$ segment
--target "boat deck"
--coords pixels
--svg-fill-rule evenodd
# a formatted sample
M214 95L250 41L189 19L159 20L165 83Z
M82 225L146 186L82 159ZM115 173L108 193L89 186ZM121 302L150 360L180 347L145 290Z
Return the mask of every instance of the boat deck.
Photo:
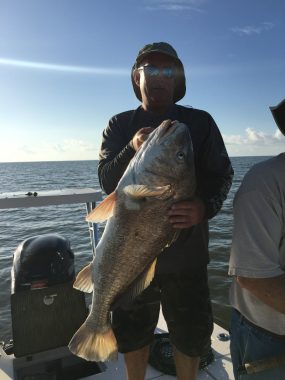
M214 355L214 361L206 367L199 371L198 380L233 380L234 378L232 368L229 345L229 340L224 341L219 339L220 334L227 335L227 331L215 324L212 336L212 348ZM123 355L119 354L118 360L113 362L108 362L102 365L103 372L99 373L98 374L79 378L82 380L114 380L112 379L121 380L126 379ZM6 356L3 351L1 355L1 347L0 350L0 380L10 380L14 379L13 370L13 355ZM157 370L148 364L145 380L152 380L156 379L163 380L171 380L176 378L175 376L167 375ZM159 321L159 326L157 329L157 333L163 333L167 331L164 319L162 316Z
M219 334L228 334L226 330L215 324L212 336L212 347L214 355L214 360L210 365L199 371L198 380L234 380L229 345L229 341L223 341L219 340ZM119 355L118 361L108 363L107 367L107 371L96 375L96 379L101 380L108 380L115 379L122 380L126 378L124 365L123 356ZM158 371L148 364L145 380L152 380L156 379L163 380L174 380L176 377L162 373ZM164 320L161 316L159 323L159 327L156 331L162 333L168 330ZM86 380L92 380L92 376L86 378Z

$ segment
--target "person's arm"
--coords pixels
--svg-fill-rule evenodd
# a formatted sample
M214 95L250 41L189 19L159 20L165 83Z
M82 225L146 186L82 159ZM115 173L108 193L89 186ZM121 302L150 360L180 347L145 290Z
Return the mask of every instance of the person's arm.
M271 278L252 278L237 276L237 282L241 287L246 289L263 302L281 313L285 314L285 296L284 298L285 290L285 273L283 275Z
M132 145L132 142L127 139L122 127L127 128L127 125L123 126L119 123L116 117L110 120L108 125L103 133L101 148L99 155L98 174L100 184L102 189L108 194L115 190L118 183L129 163L135 153L135 150Z
M116 187L118 183L125 171L130 161L142 144L147 138L149 133L153 132L153 128L149 127L139 129L129 142L128 140L124 128L128 128L128 121L119 123L116 117L109 121L108 127L104 130L101 148L99 155L98 174L101 187L107 194L111 193Z
M197 181L198 185L197 194L203 201L205 206L205 217L209 219L213 218L218 213L221 208L223 203L226 198L231 187L234 172L229 158L220 132L213 118L208 113L207 116L208 132L197 153L197 159L196 163L197 169Z

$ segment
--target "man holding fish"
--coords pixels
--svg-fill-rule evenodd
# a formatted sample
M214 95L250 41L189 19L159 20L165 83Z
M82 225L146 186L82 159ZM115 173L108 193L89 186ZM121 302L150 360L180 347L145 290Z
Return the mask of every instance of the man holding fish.
M92 263L81 271L75 284L78 289L89 291L94 288L92 310L85 323L74 336L69 346L72 352L88 360L109 360L116 356L117 349L124 354L128 380L143 380L149 356L149 347L153 339L161 305L173 347L177 378L181 380L191 380L196 379L200 358L209 348L213 322L207 275L208 253L208 220L216 215L226 198L232 182L233 171L220 133L212 117L204 111L175 104L184 97L186 90L185 77L183 65L172 46L164 42L148 44L140 50L131 72L131 78L135 94L142 104L135 110L126 111L111 118L103 134L98 173L102 189L110 195L88 216L88 220L98 221L109 219L96 251L96 256ZM107 321L112 310L112 323ZM96 330L93 341L89 335ZM96 342L100 330L100 343Z

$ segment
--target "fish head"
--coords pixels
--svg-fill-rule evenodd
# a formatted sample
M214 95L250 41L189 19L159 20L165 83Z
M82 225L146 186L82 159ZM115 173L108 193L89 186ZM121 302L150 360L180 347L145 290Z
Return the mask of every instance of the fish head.
M165 120L149 135L147 139L142 145L132 160L130 170L135 183L156 186L171 185L175 193L177 198L186 198L182 193L187 193L187 198L193 196L196 188L193 147L189 127L185 124L177 121Z

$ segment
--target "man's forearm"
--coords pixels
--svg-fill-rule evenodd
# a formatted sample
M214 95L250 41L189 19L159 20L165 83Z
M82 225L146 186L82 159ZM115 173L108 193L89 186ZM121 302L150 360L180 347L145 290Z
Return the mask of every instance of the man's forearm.
M237 282L241 287L246 289L250 292L261 301L270 306L281 313L285 314L285 274L280 276L272 278L259 278L237 277Z
M116 187L119 181L126 169L135 152L130 145L127 145L114 159L109 161L105 159L100 159L98 167L98 175L100 183L101 188L108 194L112 192Z

